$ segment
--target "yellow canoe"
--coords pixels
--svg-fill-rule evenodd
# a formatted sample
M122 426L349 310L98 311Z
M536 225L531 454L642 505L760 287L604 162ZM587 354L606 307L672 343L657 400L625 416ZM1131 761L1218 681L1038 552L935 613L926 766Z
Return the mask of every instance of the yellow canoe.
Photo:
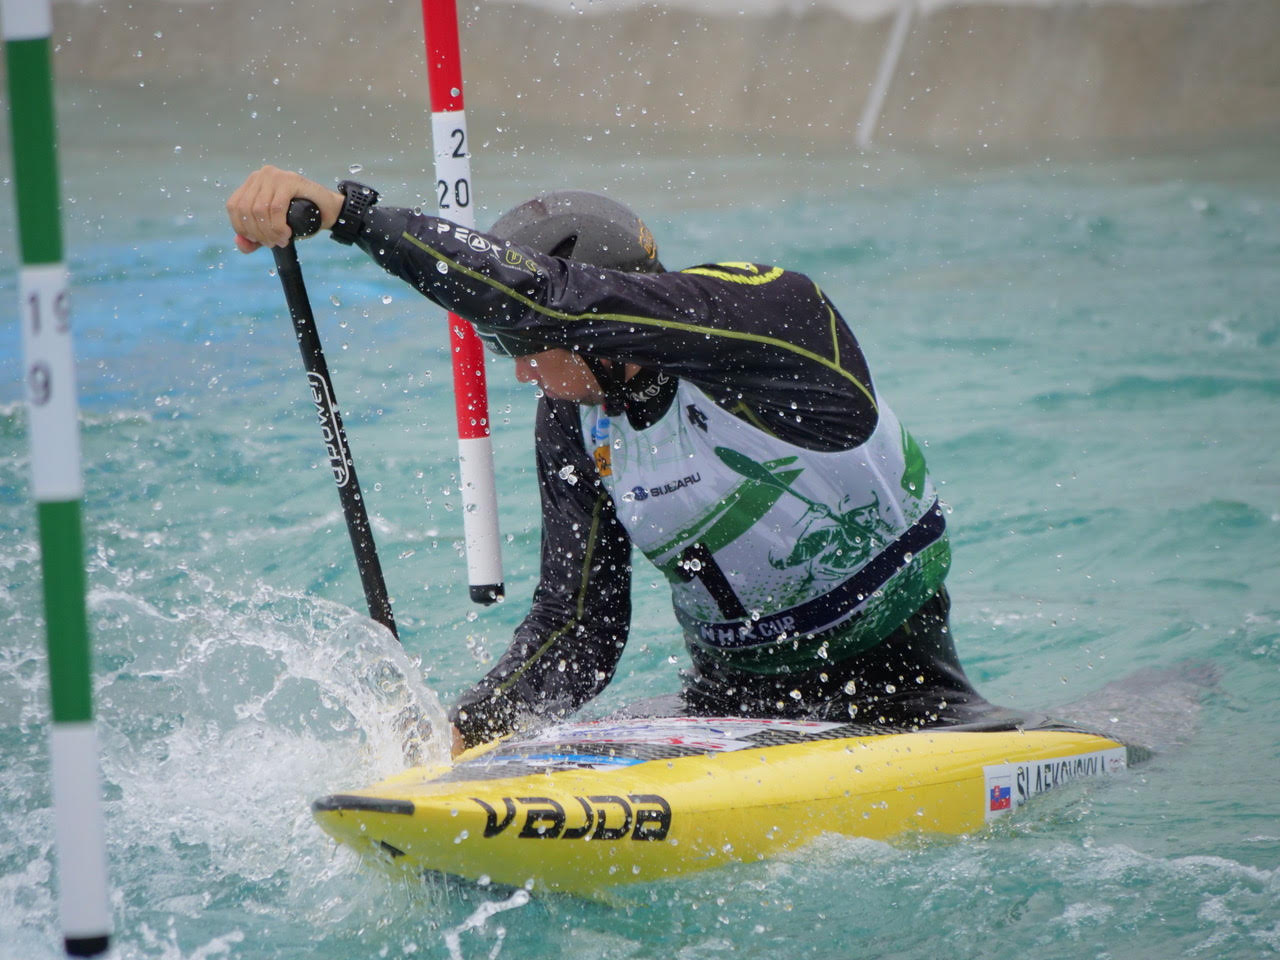
M452 766L412 769L364 789L323 797L313 804L314 817L329 835L400 870L441 872L471 879L590 895L614 884L650 881L739 861L765 860L829 832L882 839L909 833L965 835L1014 810L1034 796L1063 784L1123 772L1130 759L1128 747L1102 736L1069 730L1037 729L982 730L945 728L903 733L875 733L864 725L752 719L648 718L561 724L527 738L501 741L468 751Z

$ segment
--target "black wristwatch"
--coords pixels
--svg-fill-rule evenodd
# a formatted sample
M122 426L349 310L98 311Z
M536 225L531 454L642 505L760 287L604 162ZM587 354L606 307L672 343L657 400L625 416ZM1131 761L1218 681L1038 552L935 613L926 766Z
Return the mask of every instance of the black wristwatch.
M379 194L369 186L350 180L344 180L338 184L338 189L345 197L340 213L331 231L332 239L346 245L352 244L358 237L364 226L366 213L379 201Z

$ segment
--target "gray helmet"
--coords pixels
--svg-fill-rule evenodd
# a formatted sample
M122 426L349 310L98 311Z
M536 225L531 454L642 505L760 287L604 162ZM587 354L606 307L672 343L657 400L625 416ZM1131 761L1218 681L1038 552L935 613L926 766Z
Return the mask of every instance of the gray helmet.
M506 212L495 223L489 232L496 237L529 247L538 252L610 269L632 272L659 273L665 271L657 255L657 246L652 233L639 217L627 207L602 195L585 191L566 190L543 193ZM495 352L518 357L547 348L506 332L478 330L481 339Z
M565 190L545 193L523 203L502 215L489 231L500 238L533 248L538 252L615 270L655 273L664 271L657 257L657 245L651 232L635 213L625 206L602 195L584 191Z

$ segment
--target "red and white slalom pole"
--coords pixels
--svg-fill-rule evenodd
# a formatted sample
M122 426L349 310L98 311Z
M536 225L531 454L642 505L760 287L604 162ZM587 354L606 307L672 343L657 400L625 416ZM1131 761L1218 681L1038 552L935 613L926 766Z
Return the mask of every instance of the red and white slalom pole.
M482 343L468 322L450 312L448 320L457 423L464 532L471 600L490 604L504 595L490 424ZM422 0L436 177L436 194L441 216L473 230L475 222L468 139L463 98L458 22L455 0Z

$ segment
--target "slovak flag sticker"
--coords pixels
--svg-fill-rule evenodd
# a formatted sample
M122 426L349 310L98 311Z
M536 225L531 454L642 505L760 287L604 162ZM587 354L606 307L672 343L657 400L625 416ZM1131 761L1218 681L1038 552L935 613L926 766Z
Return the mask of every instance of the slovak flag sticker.
M994 811L1009 810L1012 805L1012 795L1010 787L997 784L992 786L989 797L989 810Z
M984 817L988 822L1012 812L1015 803L1013 791L1015 770L1015 766L1009 763L984 767L985 800L984 807Z

